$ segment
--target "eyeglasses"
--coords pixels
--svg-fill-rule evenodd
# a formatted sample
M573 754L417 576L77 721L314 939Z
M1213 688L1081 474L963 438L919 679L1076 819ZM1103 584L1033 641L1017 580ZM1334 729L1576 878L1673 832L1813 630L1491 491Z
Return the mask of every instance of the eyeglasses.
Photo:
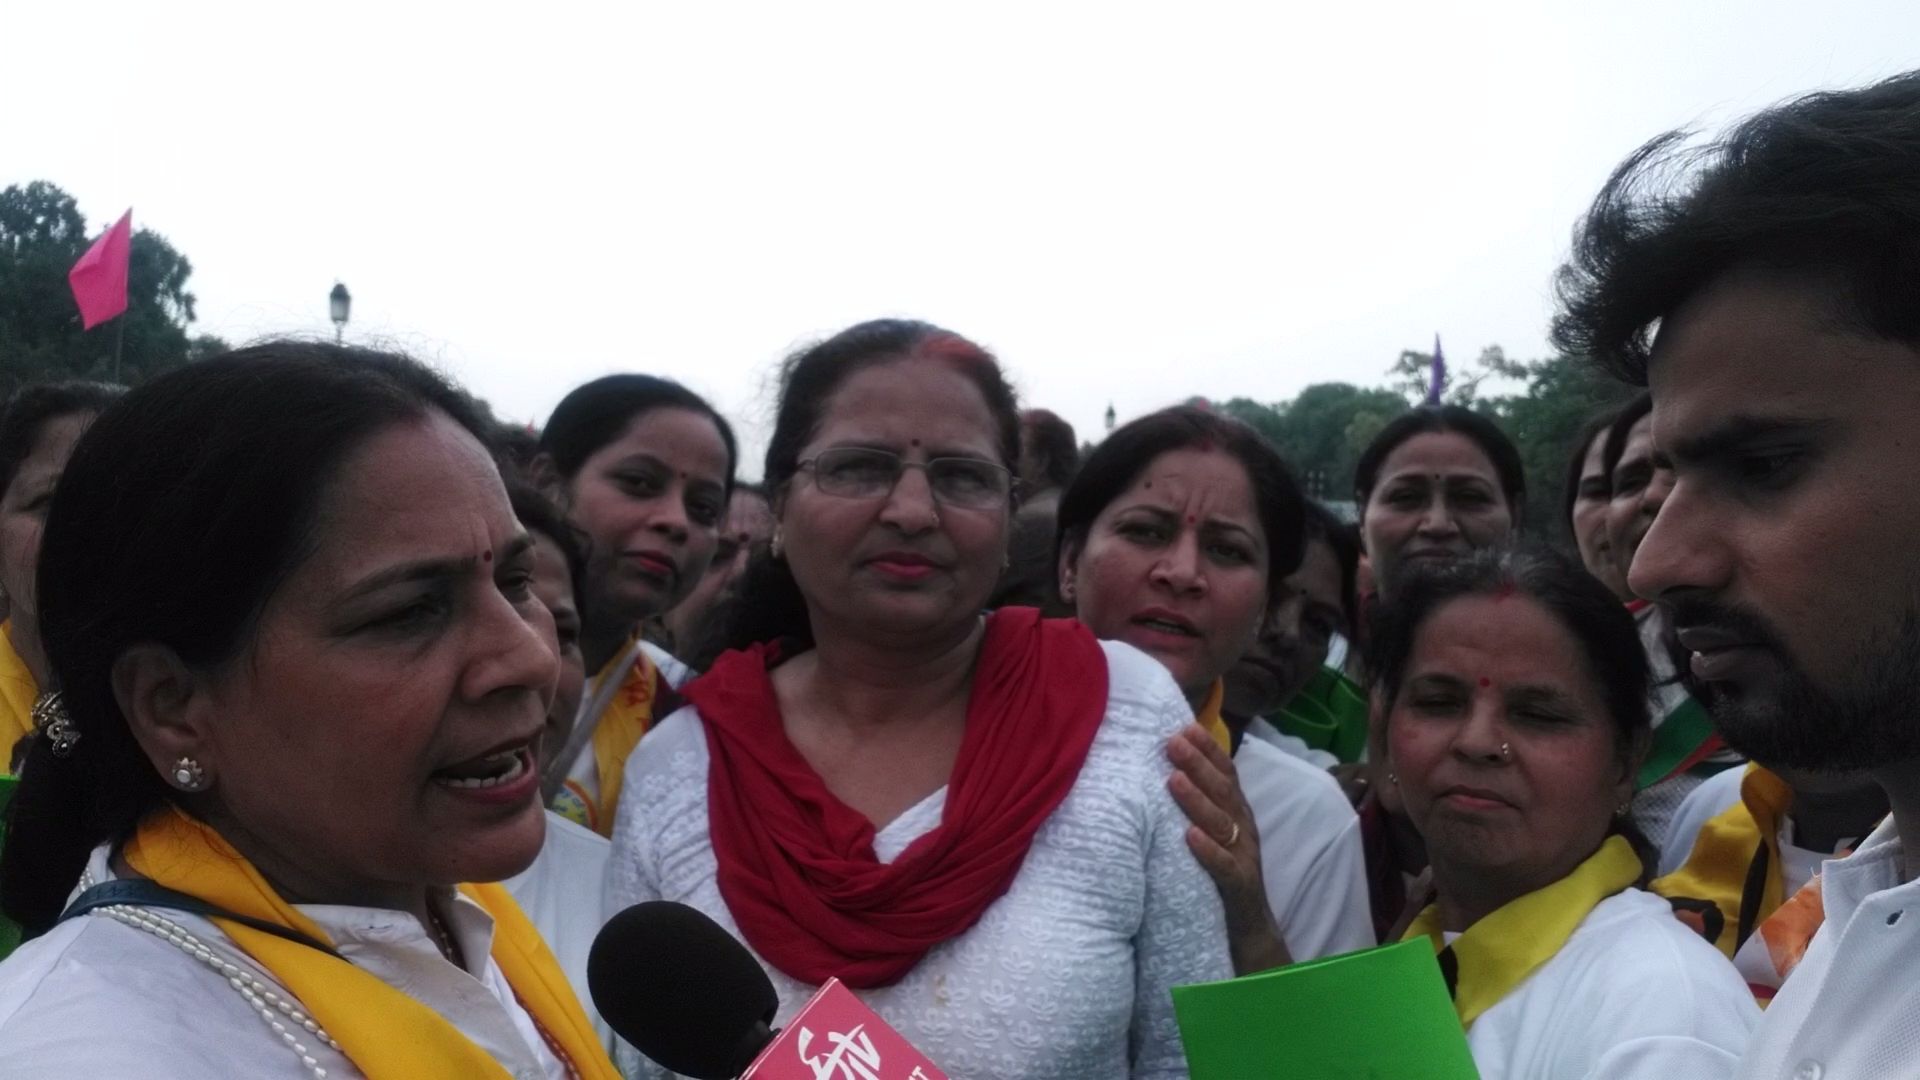
M815 485L824 493L847 498L872 499L888 497L906 469L923 469L935 500L943 505L974 509L986 509L1005 505L1017 483L1007 468L995 462L967 457L938 457L924 463L908 462L892 452L865 448L837 448L824 451L799 465L800 470L813 472Z

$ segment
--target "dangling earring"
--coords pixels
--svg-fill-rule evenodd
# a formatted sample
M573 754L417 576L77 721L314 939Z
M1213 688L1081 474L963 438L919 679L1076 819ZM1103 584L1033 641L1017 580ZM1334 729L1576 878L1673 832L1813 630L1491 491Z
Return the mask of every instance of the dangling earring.
M782 559L783 553L783 532L780 526L776 525L771 538L769 548L771 557L776 560Z
M1397 773L1390 771L1388 775L1388 780L1391 785L1397 786Z
M56 690L40 695L31 711L32 723L40 735L48 740L53 754L57 757L67 757L81 738L65 708L61 693Z
M204 789L208 782L203 768L194 758L183 756L174 763L170 779L177 788L189 792L197 792Z

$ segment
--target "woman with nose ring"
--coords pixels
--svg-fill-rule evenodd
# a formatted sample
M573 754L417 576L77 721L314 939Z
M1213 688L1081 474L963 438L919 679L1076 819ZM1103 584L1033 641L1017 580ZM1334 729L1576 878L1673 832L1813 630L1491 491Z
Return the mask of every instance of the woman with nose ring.
M1388 777L1426 843L1433 883L1405 937L1432 941L1483 1079L1656 1080L1731 1077L1759 1015L1746 986L1722 955L1675 919L1665 901L1642 890L1649 873L1627 807L1648 741L1647 666L1630 616L1600 582L1559 554L1543 549L1485 550L1472 557L1411 572L1376 624L1372 676L1376 710L1383 716Z

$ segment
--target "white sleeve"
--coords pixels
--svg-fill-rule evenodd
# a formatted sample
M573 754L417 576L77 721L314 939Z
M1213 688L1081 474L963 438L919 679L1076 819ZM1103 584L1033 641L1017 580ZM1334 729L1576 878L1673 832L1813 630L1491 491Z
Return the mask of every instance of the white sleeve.
M1235 759L1243 793L1252 809L1259 832L1265 892L1283 940L1294 960L1311 960L1375 945L1359 819L1331 776L1269 744L1247 741Z
M1166 786L1173 768L1161 752L1141 771L1146 797L1146 892L1141 925L1135 939L1136 983L1131 1032L1131 1076L1136 1080L1186 1080L1189 1074L1173 1008L1172 987L1232 978L1223 906L1215 885L1189 849L1185 839L1188 821ZM1165 707L1171 720L1166 728L1169 737L1192 718L1186 702L1171 692Z
M633 904L661 898L654 847L653 815L647 812L645 795L658 781L649 762L653 755L647 752L647 740L643 739L625 763L622 784L624 795L616 811L604 887L604 916L607 920Z
M633 904L661 898L654 847L654 831L647 825L655 816L647 812L647 798L634 796L648 791L657 782L647 745L649 740L644 738L629 756L624 768L623 789L626 794L619 802L611 841L612 848L605 874L603 923ZM635 1050L629 1043L617 1037L612 1059L625 1080L666 1080L673 1075Z
M1294 961L1317 959L1376 946L1359 819L1349 808L1346 822L1311 856L1296 886L1297 903L1281 925L1282 937ZM1271 896L1276 869L1263 867Z

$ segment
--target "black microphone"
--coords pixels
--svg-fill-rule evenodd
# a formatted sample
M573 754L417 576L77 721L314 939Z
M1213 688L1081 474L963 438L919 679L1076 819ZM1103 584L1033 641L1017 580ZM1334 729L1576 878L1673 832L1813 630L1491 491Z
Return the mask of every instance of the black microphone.
M687 905L666 901L649 901L626 908L606 924L594 939L588 962L588 984L594 1005L613 1030L652 1061L672 1071L699 1080L731 1080L745 1070L775 1035L770 1026L779 1005L776 991L760 965L742 944L706 915Z

